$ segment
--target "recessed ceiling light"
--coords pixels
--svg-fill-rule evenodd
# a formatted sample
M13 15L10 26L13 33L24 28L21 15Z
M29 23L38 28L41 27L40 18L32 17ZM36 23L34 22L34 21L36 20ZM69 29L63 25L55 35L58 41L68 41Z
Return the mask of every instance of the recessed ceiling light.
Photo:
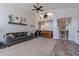
M48 16L53 16L53 14L52 13L48 13Z
M41 18L43 18L43 15L40 15Z

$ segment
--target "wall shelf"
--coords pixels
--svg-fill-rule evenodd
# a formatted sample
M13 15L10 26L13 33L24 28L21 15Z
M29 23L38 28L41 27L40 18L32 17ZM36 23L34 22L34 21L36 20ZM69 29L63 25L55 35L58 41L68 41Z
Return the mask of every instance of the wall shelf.
M18 25L22 25L26 26L27 24L18 23L12 22L8 22L8 24L13 24Z

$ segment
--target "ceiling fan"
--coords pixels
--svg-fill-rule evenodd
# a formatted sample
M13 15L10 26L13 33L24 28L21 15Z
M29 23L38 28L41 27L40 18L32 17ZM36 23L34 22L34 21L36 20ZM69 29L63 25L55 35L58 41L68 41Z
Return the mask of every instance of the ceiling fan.
M36 9L32 9L32 11L36 10L37 14L39 11L43 11L41 8L44 6L39 6L39 3L36 4L38 5L34 5L32 6Z

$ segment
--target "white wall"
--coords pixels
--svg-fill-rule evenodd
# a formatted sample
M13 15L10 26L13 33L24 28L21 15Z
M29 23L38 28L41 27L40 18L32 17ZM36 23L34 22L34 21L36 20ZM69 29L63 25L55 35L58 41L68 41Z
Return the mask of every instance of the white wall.
M59 32L57 27L57 20L58 18L63 18L63 17L72 17L72 21L70 26L70 31L69 31L69 40L71 40L74 41L79 44L79 38L78 38L78 33L77 33L77 30L78 30L78 20L79 20L79 17L78 17L78 11L79 11L79 9L78 8L64 8L64 9L56 9L52 11L53 12L53 18L52 19L53 19L53 22L52 23L48 23L50 25L50 27L53 32L53 37L54 39L59 39ZM52 24L53 24L53 25ZM52 26L51 25L52 25ZM48 27L49 28L49 27Z
M28 12L25 10L21 8L15 4L0 4L0 32L16 32L25 31L29 31L33 32L35 29L35 27L31 27L28 25L32 24L35 24L35 17L29 12ZM20 25L8 24L8 19L9 21L8 16L11 14L17 16L21 17L20 16L26 17L27 21L28 26L27 24L27 26ZM26 8L27 8L27 7L26 6Z
M41 30L48 31L52 31L53 27L53 24L52 23L53 21L50 22L45 22L45 23L41 25Z
M69 32L69 40L76 41L74 42L79 43L77 35L77 31L78 27L77 26L78 22L77 24L78 20L78 9L76 8L67 8L63 9L56 9L54 12L54 20L59 19L57 18L69 17L69 16L72 17L72 22L70 28L71 28ZM57 34L58 34L57 31L57 27L54 32Z
M79 7L78 10L78 26L77 24L78 28L78 30L79 32ZM77 34L78 37L78 43L79 41L79 34L77 31L78 35Z

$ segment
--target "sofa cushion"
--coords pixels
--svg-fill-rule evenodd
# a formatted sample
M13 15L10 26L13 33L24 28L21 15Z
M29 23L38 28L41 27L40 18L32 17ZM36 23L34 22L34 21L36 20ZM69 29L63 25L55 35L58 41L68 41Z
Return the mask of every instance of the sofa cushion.
M27 36L27 32L23 32L23 34Z
M32 34L29 32L27 32L27 36L30 36Z
M12 33L14 36L14 38L17 36L16 33Z
M16 36L16 33L8 33L5 35L13 35L15 39Z
M21 39L26 38L26 36L19 36L21 37L17 37L12 40L21 40L19 39L23 40Z
M18 36L16 37L23 36L24 36L24 33L23 32L19 32L15 34Z
M10 34L5 35L5 37L9 37L14 38L14 36L11 32Z

